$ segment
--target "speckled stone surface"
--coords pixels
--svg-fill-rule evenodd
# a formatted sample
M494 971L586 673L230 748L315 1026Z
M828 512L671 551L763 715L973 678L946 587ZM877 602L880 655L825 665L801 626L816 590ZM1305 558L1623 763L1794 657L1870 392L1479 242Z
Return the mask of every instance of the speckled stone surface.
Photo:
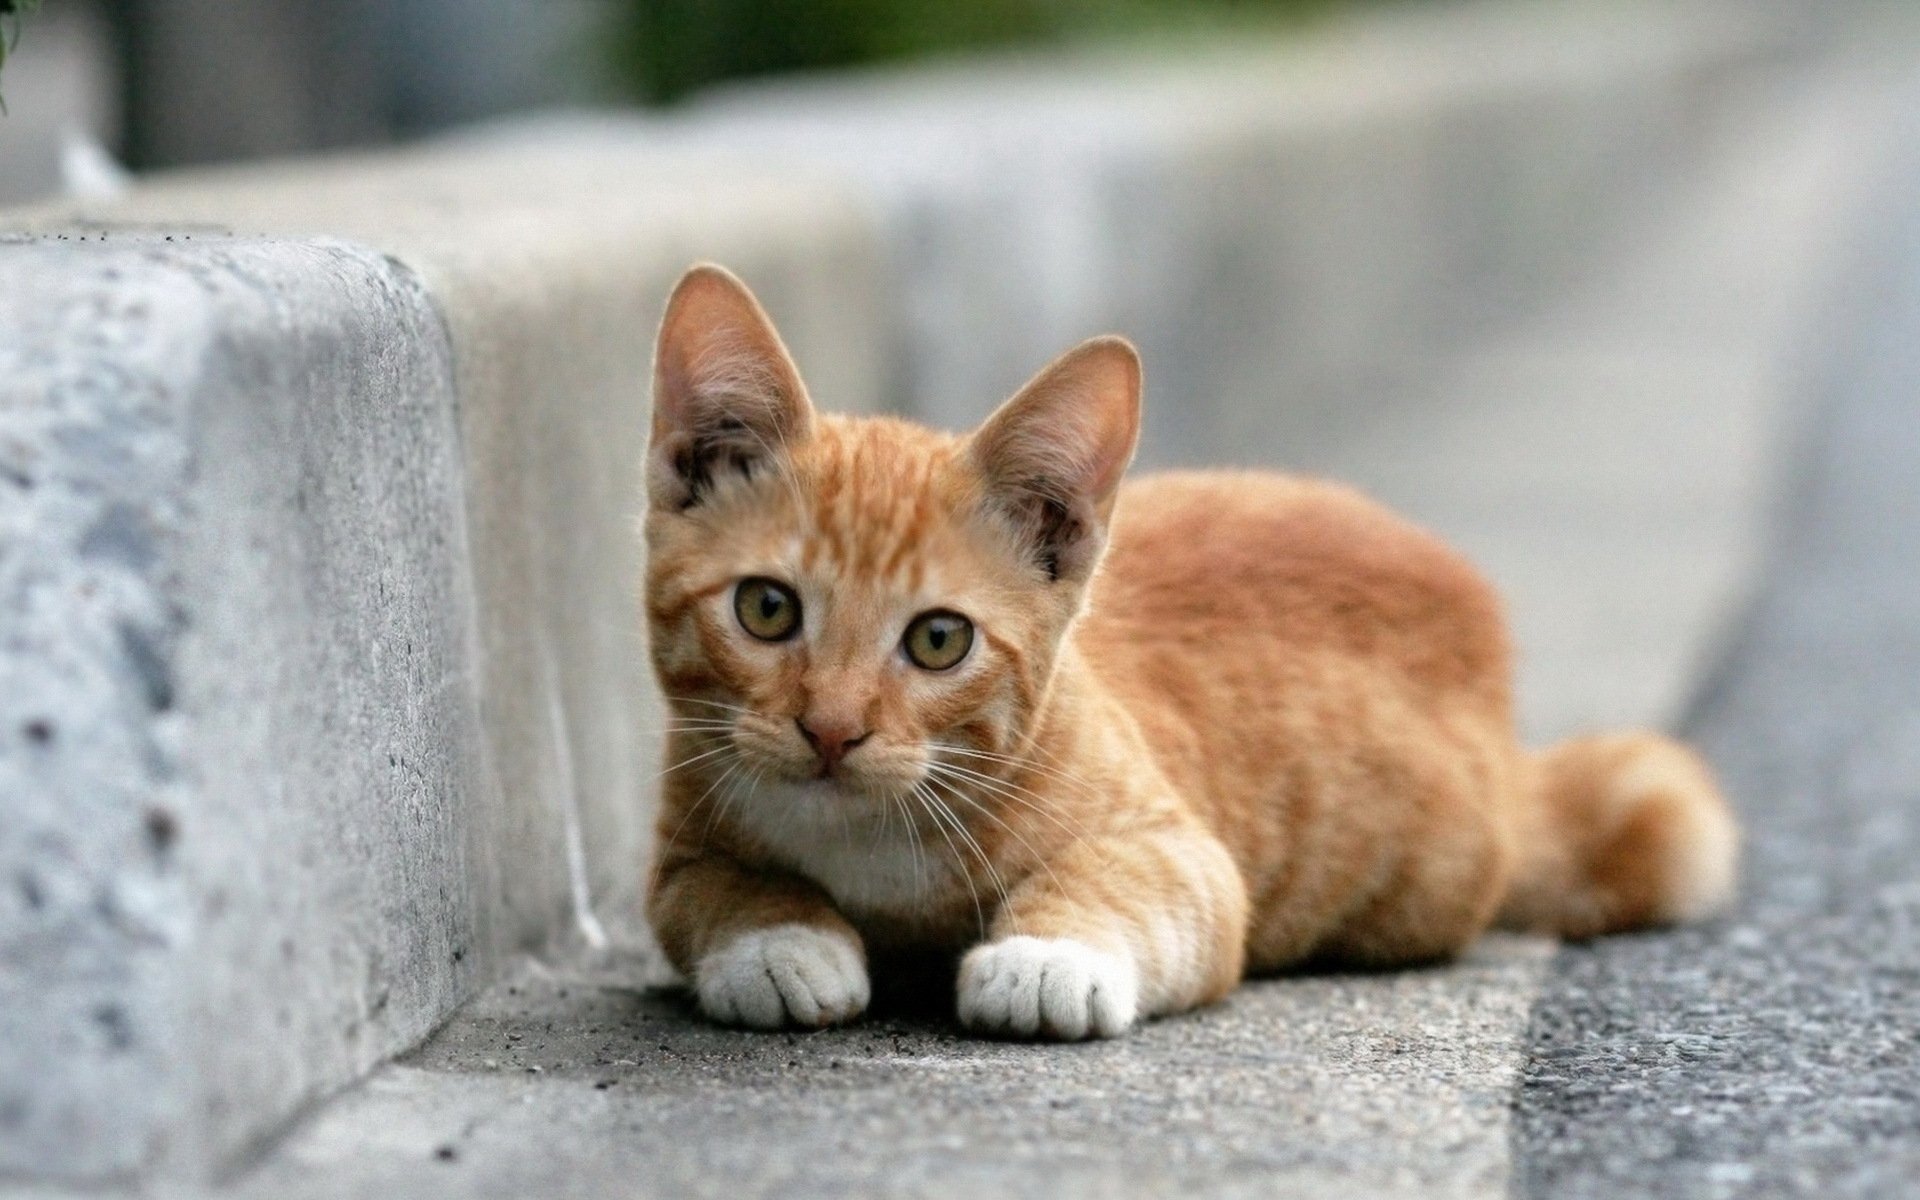
M473 634L449 352L442 326L414 277L376 254L341 244L122 232L0 239L0 1175L96 1181L198 1171L245 1148L297 1107L423 1037L474 985L478 911L468 890L472 813L480 807L477 708L468 657Z
M1901 183L1911 219L1876 249L1877 283L1853 297L1854 329L1825 378L1800 481L1759 601L1688 725L1720 767L1749 831L1746 898L1728 921L1676 935L1609 941L1561 954L1537 1007L1515 1124L1517 1193L1530 1197L1909 1197L1920 1193L1920 574L1920 159Z
M942 1015L945 989L839 1032L749 1035L700 1022L681 993L532 975L495 990L427 1045L303 1128L239 1189L247 1197L402 1195L413 1197L764 1196L1182 1195L1473 1196L1497 1193L1505 1183L1504 1145L1462 1133L1504 1119L1525 1010L1547 943L1499 937L1446 970L1275 980L1249 985L1214 1010L1149 1024L1123 1040L1063 1047L977 1040Z

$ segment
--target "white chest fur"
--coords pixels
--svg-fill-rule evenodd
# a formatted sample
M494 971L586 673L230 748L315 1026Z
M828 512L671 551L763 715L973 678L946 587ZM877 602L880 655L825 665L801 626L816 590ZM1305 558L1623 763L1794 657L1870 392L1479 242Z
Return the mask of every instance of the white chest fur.
M843 794L828 783L799 786L775 785L761 789L735 806L739 823L767 846L778 862L818 883L847 915L909 918L964 884L955 869L955 852L935 828L920 820L910 801L889 806L862 797Z

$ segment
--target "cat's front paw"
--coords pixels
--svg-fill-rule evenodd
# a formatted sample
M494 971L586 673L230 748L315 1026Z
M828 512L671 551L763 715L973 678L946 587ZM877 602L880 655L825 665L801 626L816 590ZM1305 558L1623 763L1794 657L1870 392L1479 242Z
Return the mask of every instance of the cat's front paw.
M771 1030L790 1024L816 1028L844 1022L860 1014L869 1002L870 984L860 949L844 935L802 924L788 924L745 932L699 960L695 967L695 988L701 1009L714 1021Z
M1137 1019L1138 975L1131 961L1075 940L1017 936L975 947L961 963L958 988L958 1015L965 1025L984 1032L1076 1040L1091 1036L1110 1037L1125 1032Z

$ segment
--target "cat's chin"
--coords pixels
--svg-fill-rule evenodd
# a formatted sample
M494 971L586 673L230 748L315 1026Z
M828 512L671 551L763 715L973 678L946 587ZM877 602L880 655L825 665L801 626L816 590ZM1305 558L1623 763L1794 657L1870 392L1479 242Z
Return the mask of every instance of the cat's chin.
M883 803L894 790L870 780L844 773L828 776L791 771L777 774L769 772L765 783L756 789L762 800L771 800L793 804L852 807Z
M898 797L911 792L914 781L900 781L843 774L832 776L814 776L783 783L782 787L797 799L823 805L833 805L848 808L864 808L890 805Z
M901 822L907 813L919 813L923 804L912 796L917 779L896 777L890 772L871 776L844 774L769 780L756 789L753 798L758 823L775 836L805 838L815 822L835 838L844 838L850 828L857 834Z

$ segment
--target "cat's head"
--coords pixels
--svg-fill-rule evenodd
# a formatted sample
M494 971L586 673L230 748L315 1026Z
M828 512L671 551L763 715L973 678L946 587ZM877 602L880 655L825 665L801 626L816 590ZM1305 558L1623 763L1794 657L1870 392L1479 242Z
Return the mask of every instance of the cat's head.
M681 729L699 728L714 757L768 783L832 779L838 795L882 799L911 790L935 760L996 775L991 757L1017 749L1045 695L1061 645L1098 566L1121 477L1134 452L1139 426L1140 368L1132 347L1115 337L1086 342L1045 368L975 432L960 438L894 419L844 417L816 411L778 334L744 285L720 268L702 266L685 275L668 304L656 352L652 437L647 466L647 605L653 662Z

